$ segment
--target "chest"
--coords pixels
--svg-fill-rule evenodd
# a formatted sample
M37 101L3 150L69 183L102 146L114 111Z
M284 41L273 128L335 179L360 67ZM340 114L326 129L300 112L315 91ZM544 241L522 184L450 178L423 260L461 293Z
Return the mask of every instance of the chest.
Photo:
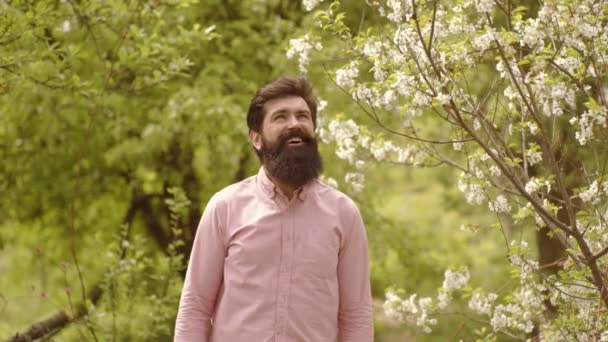
M337 214L326 208L309 203L301 203L297 202L283 207L270 201L233 210L229 214L227 232L227 251L226 261L227 265L236 268L247 275L258 275L268 272L287 271L308 274L325 277L335 276L342 238L342 224Z

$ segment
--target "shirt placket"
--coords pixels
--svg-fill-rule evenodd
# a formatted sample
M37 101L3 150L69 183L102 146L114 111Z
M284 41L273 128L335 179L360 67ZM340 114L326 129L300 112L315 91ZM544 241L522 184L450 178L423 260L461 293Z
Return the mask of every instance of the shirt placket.
M290 204L286 204L282 213L281 236L281 254L279 270L279 278L276 327L276 342L287 341L287 327L288 317L289 295L291 284L291 278L293 258L293 235L294 229L293 208Z

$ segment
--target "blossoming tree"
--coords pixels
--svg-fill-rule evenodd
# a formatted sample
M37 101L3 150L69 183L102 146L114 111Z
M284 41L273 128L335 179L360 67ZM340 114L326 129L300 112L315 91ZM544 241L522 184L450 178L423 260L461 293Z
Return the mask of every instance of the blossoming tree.
M318 1L304 0L307 10L316 9L314 27L302 37L292 40L287 55L298 59L301 70L322 66L335 84L351 96L368 118L366 122L346 117L322 120L319 131L322 140L337 144L336 155L352 164L355 171L345 176L355 191L364 185L363 163L370 160L416 166L447 165L461 171L457 186L471 205L488 205L504 234L510 262L519 281L509 292L495 293L472 289L467 285L470 275L466 269L445 271L445 280L436 297L418 298L415 293L408 297L399 291L387 291L385 312L398 319L412 322L428 333L437 322L436 316L450 304L454 293L461 292L468 300L468 308L492 327L482 334L484 339L493 339L502 334L519 339L608 341L608 235L606 231L608 184L606 178L607 102L606 73L608 69L608 8L604 2L589 0L546 0L534 5L515 0L457 0L448 2L411 0L367 1L367 18L374 18L373 26L368 24L365 13L351 14L340 0L325 5ZM534 257L525 240L511 241L507 226L535 230L539 253ZM359 23L356 29L348 21L353 15Z

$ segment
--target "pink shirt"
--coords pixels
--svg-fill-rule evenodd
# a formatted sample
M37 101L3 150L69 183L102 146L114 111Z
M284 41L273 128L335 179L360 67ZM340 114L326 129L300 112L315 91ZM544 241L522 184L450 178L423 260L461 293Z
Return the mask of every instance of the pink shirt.
M373 342L372 304L369 277L367 236L359 211L352 200L340 192L316 180L305 185L300 192L289 201L278 191L261 168L257 175L223 189L211 198L203 214L197 231L181 297L175 329L175 341L254 342L276 341L351 342Z

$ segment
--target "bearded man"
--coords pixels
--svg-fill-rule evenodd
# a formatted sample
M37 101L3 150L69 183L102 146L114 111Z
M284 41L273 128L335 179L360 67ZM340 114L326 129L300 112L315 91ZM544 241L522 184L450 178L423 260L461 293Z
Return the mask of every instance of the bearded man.
M247 116L250 140L262 164L257 175L227 187L215 194L208 202L197 230L187 271L176 322L175 341L254 342L276 341L339 342L373 342L372 305L369 276L367 236L361 216L354 202L344 194L318 180L322 165L315 136L317 105L310 83L304 77L280 77L258 90L250 104Z

